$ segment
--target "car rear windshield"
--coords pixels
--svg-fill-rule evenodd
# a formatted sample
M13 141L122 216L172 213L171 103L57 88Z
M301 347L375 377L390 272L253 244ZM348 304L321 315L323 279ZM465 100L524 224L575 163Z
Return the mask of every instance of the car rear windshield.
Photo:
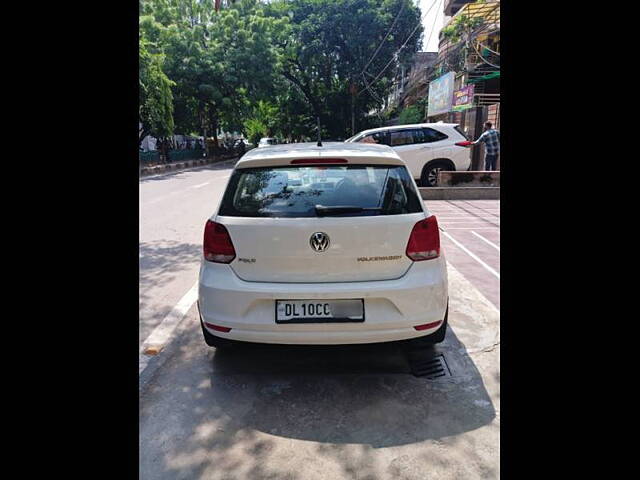
M326 215L337 216L356 216L395 215L422 212L422 204L406 167L394 165L359 165L333 166L296 166L238 169L232 175L221 203L219 215L247 217L313 217Z

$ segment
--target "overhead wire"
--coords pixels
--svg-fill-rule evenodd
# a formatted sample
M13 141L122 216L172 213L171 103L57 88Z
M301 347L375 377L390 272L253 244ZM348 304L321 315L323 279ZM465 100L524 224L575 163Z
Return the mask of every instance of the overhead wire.
M384 43L395 26L399 18L405 7L406 3L407 2L403 1L400 9L393 22L391 26L386 33L375 52L366 64L360 74L362 75L370 64L375 58L384 44Z
M356 93L357 96L363 91L369 88L369 86L376 82L380 77L397 57L397 56L406 45L417 30L422 24L422 16L419 22L410 34L402 45L393 55L391 59L368 86L365 81L365 87ZM440 3L444 0L434 0L434 1L429 8L425 14L424 17L429 13L436 3ZM434 19L434 27L437 15ZM433 34L433 26L431 32ZM430 34L429 41L431 37Z

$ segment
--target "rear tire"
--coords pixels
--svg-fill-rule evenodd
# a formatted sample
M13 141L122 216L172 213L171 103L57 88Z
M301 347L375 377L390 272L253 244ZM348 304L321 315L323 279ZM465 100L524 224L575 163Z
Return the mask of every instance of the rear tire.
M444 318L443 322L437 331L429 335L421 337L411 339L407 341L407 346L409 350L413 350L432 347L434 345L440 343L445 339L448 322L448 302L447 307Z
M225 339L214 335L207 331L203 324L201 319L200 322L205 342L208 346L213 347L217 349L229 349L234 347L234 342L231 340Z
M432 163L425 166L422 171L421 178L421 187L438 187L438 173L440 170L449 171L455 170L451 166L443 161L437 161Z

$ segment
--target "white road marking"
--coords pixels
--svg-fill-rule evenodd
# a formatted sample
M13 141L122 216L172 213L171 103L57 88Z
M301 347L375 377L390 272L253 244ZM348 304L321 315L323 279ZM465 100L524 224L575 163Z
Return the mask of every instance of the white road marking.
M156 347L160 349L167 343L175 329L180 322L185 316L197 299L198 295L198 284L197 280L190 289L180 300L167 315L163 320L151 333L143 343L140 351L139 360L139 374L145 369L151 357L143 353L146 348L151 347Z
M478 257L474 253L470 251L465 247L446 232L446 231L442 230L442 233L461 249L479 263L488 271L499 279L500 279L500 274L497 272Z
M190 188L194 189L201 188L205 186L210 184L210 182L206 182L204 183L192 186Z
M470 232L491 246L497 250L500 251L500 247L496 245L492 242L480 235L474 231Z

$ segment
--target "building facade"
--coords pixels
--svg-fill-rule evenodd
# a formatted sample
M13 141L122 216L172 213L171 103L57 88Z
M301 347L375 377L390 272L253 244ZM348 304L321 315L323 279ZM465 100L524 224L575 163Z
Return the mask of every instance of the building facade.
M450 72L455 73L454 91L470 85L474 86L473 102L461 111L450 111L429 117L429 121L439 121L459 123L470 139L476 140L482 132L484 122L491 121L496 128L500 129L500 1L488 1L481 3L471 1L449 0L444 4L445 24L440 33L439 50L430 80L433 81ZM482 148L474 148L472 156L472 169L482 168L481 162L483 157Z

